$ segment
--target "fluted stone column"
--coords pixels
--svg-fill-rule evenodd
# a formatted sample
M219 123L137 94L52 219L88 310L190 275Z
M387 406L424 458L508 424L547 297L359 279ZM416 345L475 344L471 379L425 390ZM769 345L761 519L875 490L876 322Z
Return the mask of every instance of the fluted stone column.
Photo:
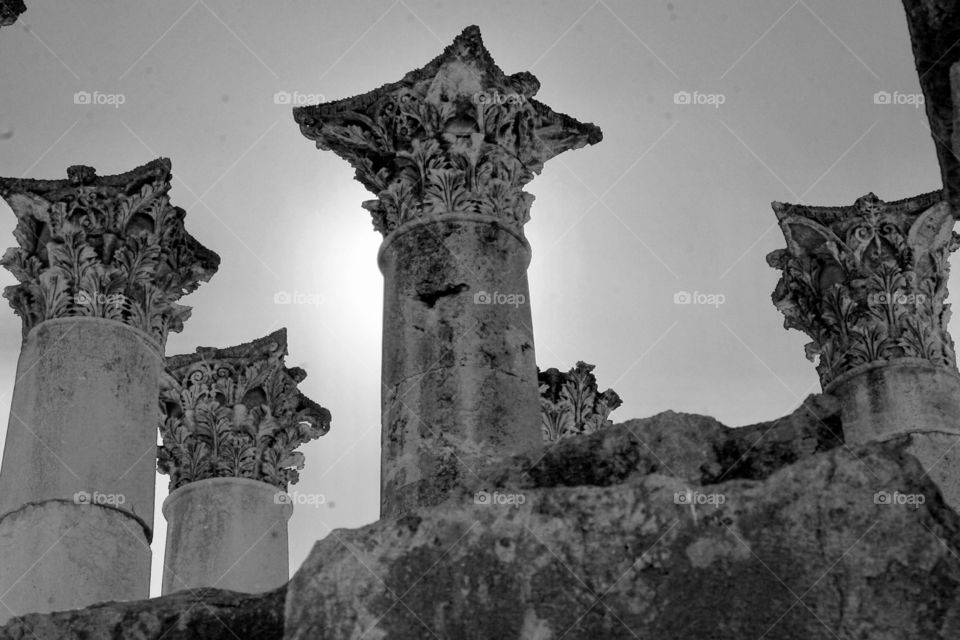
M819 356L818 371L823 391L841 399L844 439L849 445L910 434L909 450L922 462L953 508L960 508L960 445L960 404L960 381L952 339L947 330L950 313L946 300L950 253L960 245L949 206L939 191L887 204L871 193L847 207L815 207L774 203L774 209L788 246L767 256L770 265L784 271L772 299L785 316L785 327L800 329L813 339L806 348L808 358Z
M372 213L374 228L385 236L377 260L384 277L381 516L396 516L412 507L439 503L460 475L468 474L477 456L500 454L537 444L540 440L537 379L527 276L531 250L523 232L533 197L522 189L552 156L601 140L601 131L593 124L583 124L533 99L540 84L530 72L505 76L484 47L477 27L468 27L439 57L396 82L357 97L293 110L303 135L351 163L359 181L377 197L362 205Z
M168 522L162 591L164 595L187 588L213 587L251 593L268 591L283 585L289 578L287 523L295 503L319 504L315 494L293 494L305 500L293 500L286 492L289 484L297 482L305 457L293 449L328 432L331 414L298 391L297 386L307 375L302 369L283 366L287 348L285 328L256 341L225 349L199 348L195 354L169 357L161 388L162 423L160 429L163 443L158 453L160 471L170 476L170 494L162 508Z
M82 607L102 601L146 598L149 594L150 544L153 527L157 407L156 402L167 332L181 330L190 309L175 302L214 274L220 259L187 234L183 225L184 211L169 204L170 160L160 159L121 175L98 177L91 167L69 167L67 180L0 179L0 193L17 215L16 238L20 246L9 249L0 261L20 282L3 293L23 322L23 342L16 375L0 479L0 621L12 615Z

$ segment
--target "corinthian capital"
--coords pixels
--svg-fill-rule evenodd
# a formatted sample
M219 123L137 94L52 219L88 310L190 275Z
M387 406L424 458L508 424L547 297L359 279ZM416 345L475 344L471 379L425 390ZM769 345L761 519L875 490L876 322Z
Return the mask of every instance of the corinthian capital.
M329 411L300 393L297 386L307 376L303 369L285 367L284 358L287 353L286 329L281 329L265 337L246 344L224 349L200 348L193 354L174 356L167 359L167 370L161 381L160 401L162 417L160 428L163 443L158 452L158 471L170 475L170 491L186 483L217 477L242 477L270 483L284 490L299 479L298 470L304 467L304 454L294 451L300 445L328 433L331 417Z
M613 424L608 418L610 413L622 404L622 400L614 390L608 389L601 393L598 387L596 378L592 372L595 366L578 360L575 367L565 374L554 367L538 373L541 411L541 428L544 442L553 442L562 438L582 434L592 433L602 427Z
M784 327L800 329L812 339L805 349L810 360L819 355L818 373L824 388L840 375L875 363L904 358L921 359L956 371L954 346L946 327L951 313L946 302L950 253L960 245L960 236L953 232L953 217L940 191L886 204L871 193L858 199L852 207L818 207L773 203L773 207L788 246L766 256L769 265L783 272L772 299L785 316Z
M91 166L68 167L66 180L41 180L0 178L0 195L10 206L18 219L14 234L19 246L8 249L0 261L21 284L6 287L3 294L23 321L24 334L43 320L73 316L91 316L119 320L151 335L162 348L170 331L179 332L191 309L175 302L213 276L219 266L219 256L198 243L184 228L185 210L170 205L171 162L163 157L122 175L99 177Z
M451 213L475 213L499 218L506 225L523 230L533 197L522 189L540 171L547 160L563 152L601 141L601 129L556 112L533 98L540 84L528 71L506 76L483 45L477 26L466 28L443 53L424 67L407 73L403 79L359 96L323 104L296 108L293 114L304 136L316 142L318 148L332 150L356 169L356 179L378 197L362 205L372 213L375 229L386 235L403 222L423 216Z

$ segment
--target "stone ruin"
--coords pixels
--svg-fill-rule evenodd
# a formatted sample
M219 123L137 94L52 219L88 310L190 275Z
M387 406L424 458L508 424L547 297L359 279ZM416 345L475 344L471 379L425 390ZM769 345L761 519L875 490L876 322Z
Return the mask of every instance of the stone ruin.
M849 206L772 205L787 245L767 258L782 274L772 298L788 327L806 332L823 389L783 419L732 429L707 416L669 412L612 425L608 415L621 404L616 391L599 392L592 366L579 361L568 373L536 367L526 271L531 251L523 232L532 199L522 188L555 154L601 141L600 129L554 111L533 98L540 85L529 72L507 76L496 66L473 26L428 65L368 94L293 111L304 136L352 163L358 180L377 196L363 204L384 239L377 259L384 276L381 520L358 529L332 531L290 579L286 562L287 488L305 462L295 448L329 430L331 413L296 390L305 373L287 366L284 330L243 345L166 358L164 341L190 314L175 301L214 274L219 259L185 233L182 212L168 201L170 162L161 159L123 175L100 178L89 167L70 167L67 181L0 180L0 194L17 214L16 247L1 259L21 282L4 293L25 325L0 487L0 638L241 638L303 640L346 638L797 638L960 638L960 479L956 453L960 391L946 289L960 181L954 100L960 93L960 10L944 0L903 0L943 175L944 190L888 203L869 193ZM154 464L171 482L164 596L147 600ZM520 304L496 304L501 294Z

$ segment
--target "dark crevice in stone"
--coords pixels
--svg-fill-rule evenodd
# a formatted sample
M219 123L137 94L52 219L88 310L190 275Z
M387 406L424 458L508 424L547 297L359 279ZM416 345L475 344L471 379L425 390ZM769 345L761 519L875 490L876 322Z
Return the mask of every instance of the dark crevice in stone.
M427 293L421 293L417 295L418 299L429 308L433 308L438 300L443 297L447 297L457 295L465 291L469 290L470 286L464 283L460 283L441 290Z

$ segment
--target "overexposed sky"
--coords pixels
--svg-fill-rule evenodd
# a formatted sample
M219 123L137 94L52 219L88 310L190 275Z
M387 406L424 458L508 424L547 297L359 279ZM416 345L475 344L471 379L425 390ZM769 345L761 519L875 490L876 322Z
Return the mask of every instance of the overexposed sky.
M579 358L594 364L601 388L612 386L625 402L612 416L616 421L672 410L710 414L732 427L775 418L794 409L805 395L820 389L813 365L803 357L804 334L786 331L769 299L779 274L765 264L764 255L785 245L769 203L774 200L826 205L850 204L869 190L890 201L941 187L924 111L914 104L920 91L900 0L837 3L830 0L557 0L525 1L354 0L339 2L206 0L33 2L17 25L0 29L0 176L62 179L69 164L93 165L100 175L121 173L161 155L173 161L172 203L187 209L186 228L223 258L219 274L183 301L195 310L184 331L168 340L168 355L239 344L287 326L290 344L289 366L302 366L310 374L300 389L333 412L332 432L306 447L307 466L294 490L323 493L325 505L298 507L290 523L292 571L332 528L362 526L378 515L381 282L375 259L380 240L360 202L370 198L346 163L302 137L287 104L276 104L275 93L285 92L301 104L349 97L395 80L432 59L467 25L479 24L487 47L506 74L529 70L541 80L540 101L604 130L604 142L554 158L528 189L536 198L526 230L534 252L529 275L538 364L568 370ZM20 343L20 321L9 308L0 314L0 412L7 413ZM153 593L159 591L166 479L158 480ZM674 305L680 291L710 295L717 304ZM278 292L299 293L306 304L274 305ZM14 229L14 214L0 201L0 229ZM86 91L102 104L74 104L74 94ZM890 104L876 104L876 92L890 93ZM0 285L14 284L12 275L1 273Z

